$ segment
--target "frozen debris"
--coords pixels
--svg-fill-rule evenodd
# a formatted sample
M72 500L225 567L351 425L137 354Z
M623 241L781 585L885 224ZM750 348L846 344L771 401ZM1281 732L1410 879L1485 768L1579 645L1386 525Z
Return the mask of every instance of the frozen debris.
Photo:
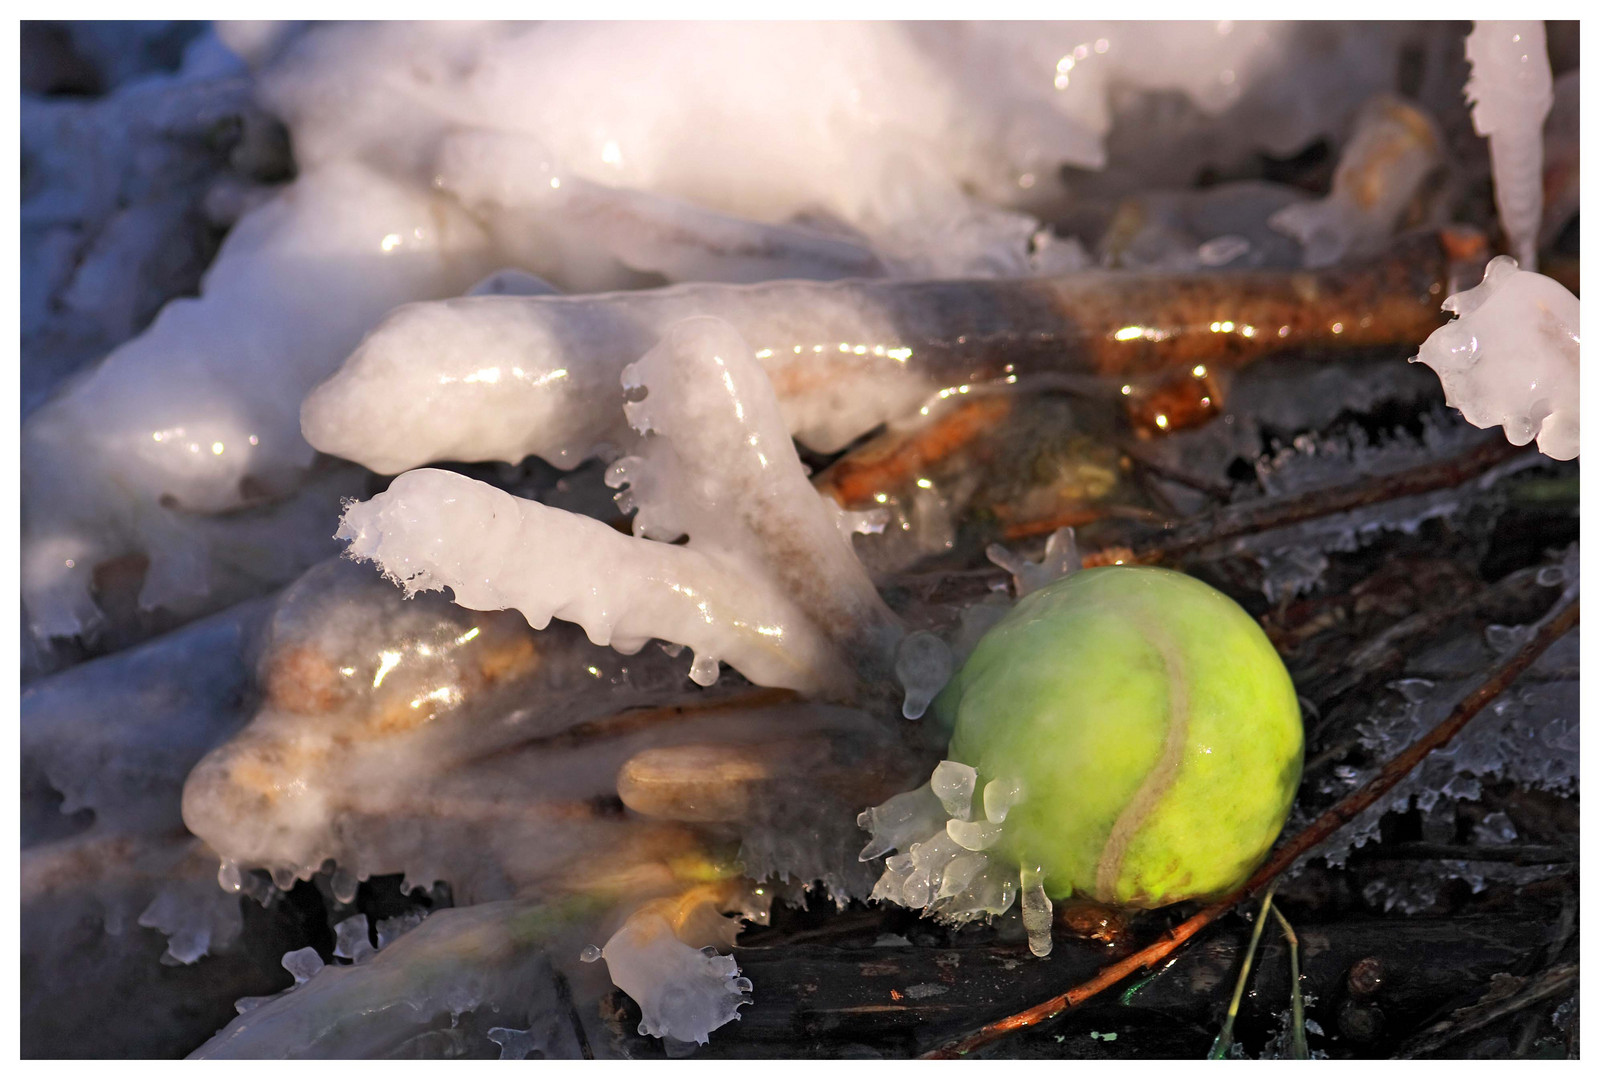
M1035 563L1013 553L998 543L991 544L985 551L990 562L1005 570L1013 576L1015 595L1019 599L1081 569L1082 561L1076 542L1074 530L1070 527L1062 527L1049 536L1041 559Z
M671 726L662 733L567 747L540 741L632 705L669 703L685 684L684 665L655 652L627 661L589 644L571 628L534 635L518 615L469 611L436 597L411 600L369 568L334 559L314 569L284 595L272 618L258 676L264 700L247 727L196 764L183 788L183 821L222 858L232 884L242 884L239 869L266 868L287 888L333 859L351 882L376 874L405 873L413 882L451 881L459 901L508 896L519 886L557 879L580 868L586 851L606 847L623 863L681 837L672 827L596 814L585 800L614 793L616 770L641 744L676 735L703 738L743 717Z
M240 216L193 300L179 300L63 395L30 416L24 432L24 597L36 635L67 637L92 629L100 616L89 594L95 567L124 554L149 556L142 606L180 608L217 587L207 570L220 556L215 542L194 535L195 519L293 491L312 456L295 423L298 402L389 308L406 302L451 296L514 259L439 181L440 147L471 130L548 150L586 194L545 214L582 241L562 254L577 273L595 227L626 246L648 235L649 262L693 274L730 235L747 247L779 236L783 250L843 268L854 231L885 264L924 275L1029 274L1037 221L1007 206L1046 193L1060 163L1098 164L1111 82L1188 93L1204 113L1244 106L1291 55L1362 87L1370 67L1391 67L1393 47L1358 31L1333 48L1288 24L902 26L887 24L530 24L525 26L364 23L291 30L230 26L219 33L257 71L259 102L289 125L299 175L285 192ZM684 304L650 327L586 328L571 345L607 344L578 363L558 348L482 350L506 328L503 320L467 333L439 322L405 346L448 362L369 395L391 423L357 422L358 408L308 413L306 434L317 445L391 472L428 461L544 455L570 465L623 428L603 388L673 320L702 311ZM847 365L876 372L855 384L816 369L805 399L781 387L791 429L820 449L833 449L940 388L904 373L893 319L818 319L802 318L808 347L846 350ZM1285 112L1295 146L1348 111L1347 95L1297 87ZM469 153L447 179L452 191L486 193L504 167ZM500 393L520 384L504 420L484 420L477 406L498 376ZM434 401L440 376L455 378L471 400L465 416ZM423 457L409 462L375 435L386 427ZM648 233L615 224L622 207L655 223ZM47 259L54 275L73 261L54 240ZM611 288L660 280L628 270ZM977 63L976 42L1007 62ZM226 218L254 200L223 198ZM772 345L739 323L758 351ZM605 227L577 212L588 201Z
M1046 957L1052 950L1052 931L1053 911L1051 902L1045 893L1043 885L1043 874L1040 869L1023 866L1020 871L1021 883L1021 905L1023 925L1027 933L1030 951L1037 957Z
M860 260L859 248L792 228L800 218L838 220L899 272L946 277L1030 271L1028 244L1038 222L1008 208L1059 193L1058 167L1102 165L1112 88L1185 93L1204 117L1246 105L1245 144L1288 154L1338 125L1379 73L1393 79L1393 35L1340 31L1309 34L1290 24L1131 23L973 24L595 24L458 27L395 23L317 27L292 44L262 75L266 102L293 126L297 153L315 168L330 159L361 157L383 161L392 176L460 191L463 201L509 216L532 245L527 268L545 274L544 260L585 291L627 285L626 268L648 266L676 280L745 263L835 272ZM535 157L508 189L494 190L510 161ZM1287 56L1302 76L1290 90L1275 76Z
M324 965L316 949L309 946L285 953L282 959L283 968L293 976L296 987L302 986L323 969Z
M234 897L220 896L205 879L168 882L139 916L138 925L155 929L168 937L168 945L161 962L171 965L189 965L213 951L224 949L236 939L244 927L238 902Z
M197 516L235 510L253 499L283 498L302 483L315 453L298 432L299 399L334 367L384 311L407 300L456 294L487 270L484 235L475 223L441 196L401 189L360 165L336 165L306 176L232 229L204 281L200 298L169 303L147 329L26 419L23 435L23 597L38 636L70 636L91 629L101 618L89 594L97 564L133 551L150 559L138 603L145 608L176 606L211 591L210 563L221 556Z
M217 245L205 209L209 190L221 182L256 188L283 178L289 166L280 128L252 102L247 81L234 77L202 79L162 76L134 82L101 99L24 96L21 103L22 174L21 207L21 381L24 418L73 372L143 329L168 300L194 291Z
M719 661L726 660L757 684L812 690L848 685L844 663L790 599L770 581L719 562L688 547L623 536L597 521L523 500L454 473L422 468L398 477L385 493L347 509L340 532L354 558L374 561L410 594L449 587L458 605L483 611L516 608L538 629L549 625L552 616L579 624L595 642L631 656L654 637L685 644L695 651L694 679L704 686L716 682Z
M561 917L530 903L509 901L438 911L416 930L362 964L322 966L309 957L295 960L296 987L289 993L249 1003L243 1013L190 1056L196 1058L373 1058L405 1053L406 1045L431 1034L454 1031L468 1046L493 1052L485 1028L526 1016L535 1023L560 1008L552 983L554 976L543 951L551 935L564 932ZM285 966L308 951L285 956ZM575 1057L575 1047L558 1051Z
M1023 795L1023 786L1020 778L1008 778L990 781L983 789L983 805L987 820L997 823L1003 823L1010 809L1022 801Z
M897 851L885 860L883 871L869 898L922 909L924 913L956 927L974 919L1005 914L1018 896L1019 872L986 853L999 843L1007 810L1021 800L1021 784L1014 779L999 779L984 785L985 820L973 820L972 800L978 778L975 770L959 762L943 761L937 766L929 783L860 813L857 824L873 836L858 858L863 862Z
M266 618L267 604L254 600L133 649L87 663L30 684L22 694L20 715L21 757L25 793L33 789L28 779L37 774L49 789L64 797L57 808L41 800L23 800L23 846L51 838L69 823L61 816L92 809L96 832L158 833L181 828L181 788L190 769L204 754L233 734L247 718L238 705L249 687L248 644Z
M636 398L625 405L627 419L645 439L607 472L608 483L628 486L617 498L624 510L635 510L635 539L622 536L597 521L529 502L452 473L422 469L400 476L383 495L347 509L340 532L353 558L374 560L409 593L449 586L458 604L482 610L516 608L541 629L553 616L580 624L593 641L632 655L653 637L690 646L695 654L694 678L704 686L716 681L716 662L726 660L753 682L808 691L848 691L859 675L885 667L901 632L837 526L832 508L812 490L784 426L770 383L737 333L714 319L684 321L621 376ZM687 535L687 546L663 543Z
M906 851L917 839L935 833L949 817L929 783L914 790L896 795L884 803L861 812L858 818L858 826L873 836L859 855L861 862L876 859L896 850Z
M1473 70L1465 89L1477 134L1488 138L1493 172L1496 205L1503 230L1518 265L1531 272L1537 269L1537 243L1543 199L1543 127L1555 97L1543 22L1478 20L1466 41L1466 53Z
M1535 439L1541 452L1560 461L1579 455L1579 305L1576 297L1549 277L1519 269L1517 261L1506 255L1490 261L1481 284L1450 296L1442 306L1458 316L1431 335L1413 360L1430 366L1439 375L1449 405L1461 410L1467 420L1480 428L1503 426L1508 441L1519 446Z
M1427 492L1228 541L1228 549L1255 559L1262 569L1261 588L1271 602L1311 592L1319 586L1332 553L1358 551L1387 532L1415 533L1424 523L1478 504L1494 505L1497 495L1491 488L1508 474L1538 465L1539 457L1531 454L1513 459L1485 474L1476 484ZM1256 461L1257 480L1268 495L1279 499L1350 481L1352 475L1376 477L1432 462L1441 462L1475 449L1485 436L1438 410L1421 415L1423 430L1421 440L1399 433L1377 443L1357 427L1328 436L1304 435Z
M1346 258L1372 255L1382 250L1426 181L1442 164L1442 138L1434 121L1418 107L1389 95L1382 95L1368 102L1357 116L1355 130L1342 152L1329 196L1316 202L1295 204L1278 211L1270 219L1271 226L1298 239L1304 247L1304 266L1315 268L1330 265Z
M643 1015L638 1029L641 1034L705 1044L711 1031L739 1017L738 1006L750 1002L751 981L741 977L734 957L720 955L712 944L698 948L681 940L670 921L653 906L648 906L631 916L600 950L614 983L637 1002Z
M136 925L156 928L170 941L163 961L169 965L188 964L229 947L243 928L238 898L220 893L214 886L214 856L192 837L171 834L93 833L23 849L21 883L24 934L59 936L51 927L73 919L104 927L105 934L120 938ZM62 938L59 946L70 952L73 947L70 938ZM125 947L138 950L137 941Z

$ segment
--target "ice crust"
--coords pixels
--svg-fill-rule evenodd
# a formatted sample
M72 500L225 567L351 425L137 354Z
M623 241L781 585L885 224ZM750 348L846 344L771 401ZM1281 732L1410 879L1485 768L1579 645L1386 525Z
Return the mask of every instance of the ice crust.
M1439 375L1449 405L1461 410L1467 420L1480 428L1503 426L1508 441L1519 446L1536 439L1541 452L1560 461L1579 454L1579 305L1576 297L1551 278L1524 270L1508 255L1490 261L1481 284L1450 296L1442 306L1458 317L1429 336L1415 360L1429 366Z

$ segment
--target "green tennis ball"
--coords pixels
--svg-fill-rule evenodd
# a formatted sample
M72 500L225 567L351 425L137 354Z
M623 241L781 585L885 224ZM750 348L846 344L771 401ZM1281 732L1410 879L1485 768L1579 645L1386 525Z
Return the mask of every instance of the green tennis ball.
M1024 799L1006 815L1000 847L1008 858L1043 871L1045 892L1053 898L1086 897L1107 904L1152 908L1191 898L1212 898L1241 884L1266 855L1282 827L1297 789L1303 761L1303 731L1295 689L1279 656L1255 621L1226 595L1184 574L1157 568L1107 567L1080 571L1025 597L984 638L939 698L938 709L955 724L949 757L978 769L980 793L988 780L1021 778Z

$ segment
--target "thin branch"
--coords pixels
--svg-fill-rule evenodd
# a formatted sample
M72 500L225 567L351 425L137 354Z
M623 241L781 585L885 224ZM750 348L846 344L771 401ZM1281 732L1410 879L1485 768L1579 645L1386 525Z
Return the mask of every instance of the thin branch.
M1521 980L1521 988L1510 996L1497 997L1493 986L1473 1005L1456 1011L1451 1018L1434 1025L1406 1042L1395 1056L1408 1058L1438 1050L1456 1039L1560 994L1578 984L1579 964L1575 961L1548 970L1536 978Z
M1431 753L1449 743L1481 710L1497 698L1557 640L1579 623L1579 603L1576 598L1541 624L1538 631L1521 649L1501 663L1436 727L1386 764L1374 779L1333 806L1277 851L1245 884L1168 932L1164 938L1117 963L1107 966L1091 979L1057 997L987 1025L973 1033L951 1041L923 1056L931 1058L961 1057L1021 1029L1042 1023L1114 986L1136 971L1153 967L1248 896L1252 895L1383 797Z
M1398 472L1283 498L1233 505L1181 522L1159 541L1133 549L1115 549L1120 562L1155 563L1189 553L1238 536L1256 534L1405 497L1455 487L1479 477L1492 468L1528 451L1492 437L1464 454L1442 462L1431 462ZM1100 562L1090 555L1085 566Z

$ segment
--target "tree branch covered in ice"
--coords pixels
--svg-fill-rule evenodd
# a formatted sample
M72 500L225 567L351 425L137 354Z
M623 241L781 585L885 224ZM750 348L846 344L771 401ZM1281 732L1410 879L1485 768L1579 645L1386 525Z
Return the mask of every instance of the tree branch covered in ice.
M583 625L592 640L631 654L655 637L694 648L696 681L715 682L717 661L726 660L755 682L813 692L846 692L857 678L884 665L901 632L850 549L835 507L811 490L766 376L737 332L713 319L682 322L622 377L643 399L626 404L627 419L644 438L636 454L614 463L607 479L629 486L618 501L637 512L634 539L621 536L599 522L514 497L476 481L438 470L418 470L398 478L384 494L347 510L340 531L353 557L372 560L411 592L449 586L458 604L479 609L518 608L536 628L556 617ZM689 534L687 545L662 543Z
M24 430L23 591L32 631L42 640L94 632L104 614L92 597L94 568L121 556L149 558L142 608L191 608L230 541L203 535L194 520L292 493L314 455L295 424L299 401L392 306L454 295L508 263L572 288L631 288L668 281L893 273L944 276L1028 275L1044 264L1031 249L1040 222L1024 207L1060 196L1059 165L1100 166L1112 85L1187 95L1205 120L1237 111L1250 119L1242 139L1208 143L1224 158L1263 144L1287 152L1340 125L1353 104L1388 81L1396 46L1387 33L1278 24L824 24L358 24L288 28L233 25L221 34L253 67L260 103L289 125L298 175L283 193L260 206L253 190L230 194L238 220L194 298L172 302L149 329L29 418ZM787 408L795 431L833 449L934 388L895 376L866 391L846 386ZM525 381L564 380L572 393L542 421L550 460L591 451L594 425L565 434L563 410L654 342L648 333L595 370L559 362L531 369ZM394 472L438 457L396 465L388 448L346 444L309 424L311 442ZM809 339L828 348L901 349L883 323ZM393 426L427 443L427 394ZM97 254L70 302L105 297ZM428 453L464 442L475 458L514 453L515 438L480 452L471 440L445 439ZM1302 61L1293 87L1272 76L1284 54ZM59 277L66 244L55 238L41 263ZM446 358L468 354L471 338L431 343ZM515 364L475 364L454 377L500 370L504 390Z

